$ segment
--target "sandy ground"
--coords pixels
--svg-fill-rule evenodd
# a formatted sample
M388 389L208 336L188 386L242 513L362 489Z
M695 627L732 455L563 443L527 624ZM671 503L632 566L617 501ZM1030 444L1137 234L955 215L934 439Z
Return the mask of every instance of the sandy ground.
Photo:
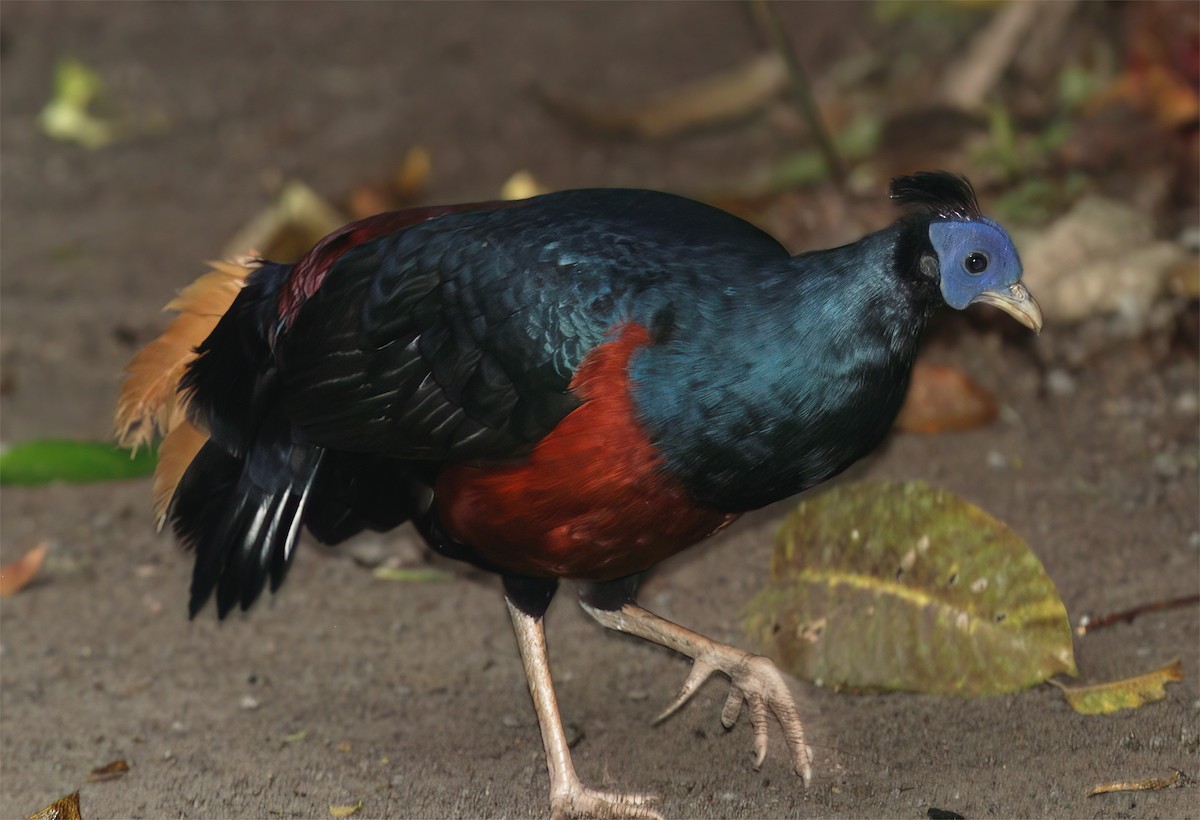
M782 137L760 124L654 145L598 140L562 127L533 102L532 82L631 97L741 61L753 41L739 9L724 5L571 6L4 3L0 135L2 259L3 440L106 436L121 364L164 323L157 310L269 197L266 176L296 177L333 196L393 165L410 144L427 145L435 161L431 200L487 199L513 170L527 166L553 188L612 183L688 191L744 175L784 149ZM350 554L412 555L415 538L407 529L336 551L305 545L283 593L245 617L185 619L184 600L191 559L150 527L148 482L4 489L0 502L3 561L47 538L55 547L41 583L0 604L0 817L18 818L81 786L84 817L329 817L329 806L363 802L361 817L542 817L548 783L535 721L496 580L444 562L452 581L409 585L376 580ZM1107 717L1076 716L1052 687L976 701L911 695L847 696L794 683L815 749L816 780L807 792L790 771L778 736L760 773L750 769L750 728L720 729L724 685L711 681L682 713L655 729L648 724L688 673L684 659L634 640L607 634L579 611L566 588L549 613L549 643L577 766L586 783L658 793L668 817L924 817L932 807L978 816L1182 817L1200 814L1193 779L1200 775L1200 629L1196 607L1143 617L1076 642L1085 679L1099 681L1146 671L1181 655L1185 679L1151 707ZM1200 575L1195 357L1161 357L1127 345L1077 375L1069 392L1047 390L1034 343L968 330L939 339L928 355L968 370L1003 401L1002 420L987 430L929 437L897 435L855 475L929 481L978 502L1034 544L1073 618L1196 592ZM763 582L781 508L762 511L653 573L641 599L663 615L719 638L739 643L738 612ZM105 75L122 105L168 116L168 132L94 153L46 140L34 126L57 58L78 57ZM841 14L787 9L799 44L819 67L833 47L862 48ZM1182 770L1186 788L1086 798L1098 782L1167 775ZM132 768L123 779L84 785L89 770L122 757Z

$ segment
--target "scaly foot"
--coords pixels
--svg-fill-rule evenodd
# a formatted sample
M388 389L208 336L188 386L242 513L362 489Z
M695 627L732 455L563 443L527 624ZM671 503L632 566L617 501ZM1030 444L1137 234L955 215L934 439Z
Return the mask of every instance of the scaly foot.
M812 754L804 739L804 731L792 696L781 674L770 659L714 642L710 649L694 658L692 670L677 696L655 720L656 724L671 716L687 702L707 679L717 672L725 673L731 680L731 688L721 715L721 722L726 729L733 729L745 703L754 733L754 769L758 770L765 759L768 747L768 714L772 714L781 726L794 769L808 786L812 777Z
M630 818L634 820L663 820L663 816L648 805L659 800L655 795L627 794L597 791L586 787L577 779L573 779L565 793L551 795L551 820L573 820L579 818L595 818L601 820L620 818Z
M584 610L604 626L641 637L672 649L693 659L693 668L677 696L656 719L656 723L670 716L689 700L706 680L717 671L723 673L731 679L731 691L722 712L722 723L727 729L732 728L741 712L743 704L747 706L754 735L754 769L758 769L765 758L768 744L768 716L773 715L781 726L795 772L809 785L812 775L812 754L804 739L804 732L794 700L781 674L769 659L705 637L664 619L632 603L626 603L618 609L599 609L582 600Z

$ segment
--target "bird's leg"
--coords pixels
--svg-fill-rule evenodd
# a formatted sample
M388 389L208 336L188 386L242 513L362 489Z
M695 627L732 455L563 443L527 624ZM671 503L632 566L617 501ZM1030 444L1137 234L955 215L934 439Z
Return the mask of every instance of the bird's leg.
M810 783L812 754L805 741L804 732L794 700L781 674L769 659L705 637L658 616L638 606L632 597L632 581L621 580L582 588L580 603L585 611L605 627L637 636L671 649L693 659L693 667L681 690L654 722L658 723L673 714L689 700L713 673L722 672L731 679L731 689L721 715L722 723L727 730L733 727L745 703L754 733L754 769L758 769L765 758L768 742L768 715L772 713L781 726L794 769L803 779L806 786Z
M646 820L662 820L662 816L645 805L657 799L649 795L623 794L597 791L585 787L576 775L562 724L552 681L544 629L543 615L555 588L552 581L530 595L532 585L540 582L506 578L506 601L540 727L550 778L551 818L642 818Z

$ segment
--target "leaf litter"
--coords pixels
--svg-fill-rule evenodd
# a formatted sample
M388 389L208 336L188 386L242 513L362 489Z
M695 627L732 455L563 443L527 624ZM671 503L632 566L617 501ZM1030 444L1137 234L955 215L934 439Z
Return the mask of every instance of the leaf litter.
M1024 540L978 507L924 483L862 482L840 486L795 508L780 528L772 566L772 581L748 606L744 627L753 642L792 674L826 687L859 691L900 690L972 696L1009 692L1036 685L1057 674L1077 675L1068 615L1051 579Z
M0 597L5 597L13 595L26 587L32 582L40 569L49 551L49 542L43 541L25 553L21 558L0 567Z
M935 433L946 431L963 431L988 425L997 417L998 407L992 395L962 371L950 366L918 362L913 369L909 389L896 422L897 428L906 432Z
M362 810L364 804L360 799L356 804L348 805L329 805L329 812L332 817L341 818L352 816Z
M25 820L82 820L82 815L80 807L80 792L76 791L70 794L60 798L49 805L28 816Z
M1146 704L1162 700L1166 697L1165 686L1170 683L1183 681L1181 660L1177 659L1156 670L1140 675L1120 680L1086 686L1072 687L1053 680L1049 682L1061 689L1069 705L1077 713L1087 715L1109 714L1119 711L1139 708Z
M122 759L118 759L107 764L93 769L86 778L86 782L91 783L105 782L121 778L130 771L130 767L126 760Z
M1178 786L1184 779L1181 770L1173 770L1172 774L1166 777L1149 777L1136 780L1120 781L1097 785L1088 792L1087 797L1092 797L1104 794L1118 792L1161 790Z

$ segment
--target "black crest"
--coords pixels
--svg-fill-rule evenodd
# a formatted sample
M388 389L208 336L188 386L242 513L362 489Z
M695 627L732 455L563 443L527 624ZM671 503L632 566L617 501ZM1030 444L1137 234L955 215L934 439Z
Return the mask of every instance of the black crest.
M940 217L978 218L982 216L975 193L970 183L965 177L943 171L931 172L921 172L908 176L897 177L891 181L890 196L897 204L916 206Z

